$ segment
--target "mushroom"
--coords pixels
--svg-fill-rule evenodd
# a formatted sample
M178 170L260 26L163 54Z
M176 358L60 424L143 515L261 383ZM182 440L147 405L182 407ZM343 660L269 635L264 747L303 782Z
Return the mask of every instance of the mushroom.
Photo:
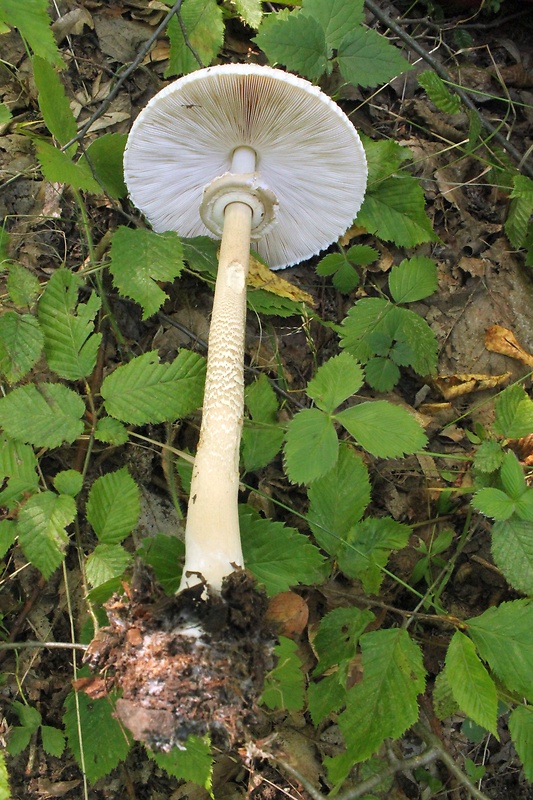
M269 67L242 64L213 66L182 77L156 94L137 118L129 135L125 155L125 178L132 200L158 232L173 230L183 237L206 235L222 239L209 337L206 383L199 442L193 470L185 534L186 558L180 591L204 582L219 592L225 577L243 564L238 517L239 455L244 399L244 353L247 275L251 242L272 269L284 268L311 257L341 236L354 219L363 200L367 173L364 151L358 135L349 119L327 95L304 79Z

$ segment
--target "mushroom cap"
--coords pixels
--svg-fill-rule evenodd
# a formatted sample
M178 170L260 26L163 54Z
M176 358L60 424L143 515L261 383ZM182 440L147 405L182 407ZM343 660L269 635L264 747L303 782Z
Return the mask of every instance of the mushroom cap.
M278 200L277 223L257 242L256 249L270 267L276 269L292 265L309 258L328 246L346 231L355 217L363 201L367 175L366 159L359 136L349 119L333 101L317 87L305 80L277 69L256 65L235 64L215 66L193 72L168 85L152 98L133 124L124 156L125 178L132 200L158 232L173 230L185 238L212 234L203 223L199 213L205 186L230 170L234 150L242 145L252 148L256 154L256 169L261 183L274 193Z

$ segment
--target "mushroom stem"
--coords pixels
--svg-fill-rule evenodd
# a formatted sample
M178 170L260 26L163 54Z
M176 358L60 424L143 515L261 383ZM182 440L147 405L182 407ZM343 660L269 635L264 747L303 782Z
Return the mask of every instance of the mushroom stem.
M205 580L213 589L219 591L224 577L243 564L238 515L239 455L244 403L244 350L246 307L246 290L249 260L252 211L246 203L234 202L226 207L209 337L206 382L199 442L193 469L185 535L186 557L180 591Z

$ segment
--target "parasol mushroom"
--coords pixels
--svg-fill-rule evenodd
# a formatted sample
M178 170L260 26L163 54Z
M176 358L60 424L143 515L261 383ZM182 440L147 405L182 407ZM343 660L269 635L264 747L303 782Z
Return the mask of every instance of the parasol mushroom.
M243 415L244 378L243 374L247 276L251 239L260 256L275 270L310 258L342 235L355 218L363 199L367 173L365 156L358 134L345 114L327 95L305 80L279 70L255 65L222 65L200 70L177 80L156 94L137 118L130 133L125 154L125 178L132 200L158 232L173 230L185 237L204 235L222 239L209 337L207 373L200 436L193 471L186 527L186 561L180 590L205 582L218 592L225 577L243 564L238 518L239 452Z

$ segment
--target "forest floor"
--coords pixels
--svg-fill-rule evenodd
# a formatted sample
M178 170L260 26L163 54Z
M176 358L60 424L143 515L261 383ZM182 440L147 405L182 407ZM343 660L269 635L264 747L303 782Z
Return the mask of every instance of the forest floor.
M508 201L491 179L489 168L475 154L458 157L455 145L468 137L469 117L463 112L448 117L420 96L415 69L371 96L331 78L322 87L335 95L358 129L371 137L391 138L411 149L415 173L426 192L427 210L440 241L419 248L439 264L439 292L413 308L428 321L439 340L439 377L427 382L408 374L397 387L398 399L418 408L430 439L429 452L448 453L448 484L432 455L373 463L373 513L409 523L415 532L410 546L393 556L388 569L407 582L420 555L419 543L433 536L428 511L447 487L463 487L470 478L463 459L471 453L469 432L491 423L495 390L528 374L533 363L533 278L521 252L513 251L503 230ZM9 100L16 121L0 130L0 212L10 233L17 260L44 282L60 264L77 271L87 256L81 223L71 195L40 178L31 138L24 131L41 132L29 60L16 32L1 36L2 60L0 67L0 97ZM423 7L411 9L405 29L476 94L479 111L495 124L505 118L504 133L523 155L533 148L533 11L504 2L498 16L450 16L438 24L426 19ZM62 75L81 126L107 97L118 69L132 61L161 18L161 10L147 0L85 1L80 8L70 0L58 0L56 31L69 68ZM7 638L71 642L71 625L78 632L87 616L76 554L68 557L69 592L59 569L47 583L15 547L0 566L0 619ZM212 294L202 283L188 277L169 291L163 314L143 321L138 306L111 298L113 313L133 356L157 348L163 359L179 347L206 342ZM313 319L271 317L260 322L249 314L247 354L249 366L267 372L281 365L288 385L295 390L307 384L315 366L334 352L336 336ZM2 651L0 739L16 721L8 705L22 693L50 725L61 728L65 696L71 689L73 655L69 649ZM489 605L516 597L492 561L487 525L478 518L439 600L449 613L462 618L482 613ZM498 741L492 736L469 742L458 717L438 731L451 755L460 754L487 768L481 789L490 800L532 800L533 789L525 783L505 725ZM202 788L171 779L136 746L124 764L89 789L90 800L203 800L209 795ZM45 753L37 739L8 763L13 799L32 800L60 797L75 800L84 796L81 774L71 754L56 758ZM297 779L260 757L245 763L233 752L217 759L214 776L215 798L246 797L264 800L309 797ZM316 731L303 713L265 714L264 733L274 732L300 773L326 791L321 759L338 748L334 725ZM138 112L162 85L168 50L164 36L88 132L87 142L102 132L127 133ZM167 489L165 468L154 450L130 447L127 466L143 488L143 534L179 527ZM288 270L283 277L312 296L315 312L325 321L341 322L355 298L339 294L327 279L319 278L311 261ZM313 657L309 634L320 614L349 598L357 603L358 588L339 575L324 586L299 589L310 611L309 626L298 639L304 663L312 669ZM105 260L107 233L130 220L131 208L114 200L87 197L90 224L99 257ZM433 795L412 776L399 774L379 798L467 797L466 790L441 768L442 787ZM264 63L251 39L253 33L234 20L228 28L221 60ZM258 476L258 485L299 513L306 496L285 482L279 461ZM388 269L406 254L372 241L382 251L379 262L365 277L362 286L385 287ZM438 627L427 630L426 667L431 675L439 672L448 638ZM399 582L386 581L375 605L384 618L390 608L409 609ZM467 500L450 508L447 525L461 532L467 512ZM267 503L266 513L301 529L301 518ZM454 37L458 29L472 36L472 44L460 53ZM66 448L53 456L71 467L77 454ZM104 369L118 360L112 341L107 342ZM533 460L533 447L524 442L523 463ZM146 433L155 439L167 433L155 426ZM193 434L185 428L179 435L182 447ZM407 735L401 744L404 756L411 744ZM488 342L486 331L501 326ZM381 3L393 15L394 7Z

